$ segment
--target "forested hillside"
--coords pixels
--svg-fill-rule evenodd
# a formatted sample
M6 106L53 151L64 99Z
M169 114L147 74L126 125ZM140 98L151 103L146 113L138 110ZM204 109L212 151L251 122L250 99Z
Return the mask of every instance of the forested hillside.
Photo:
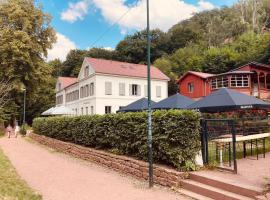
M23 88L26 88L26 118L28 122L55 103L55 96L54 91L56 76L77 76L84 57L102 58L135 63L146 63L146 31L140 31L125 37L112 51L101 48L92 48L88 50L71 50L63 62L57 59L46 63L45 58L48 50L56 40L55 33L50 24L52 18L35 4L33 0L11 0L0 4L0 84L8 82L9 86L8 98L10 101L0 105L0 121L14 118L22 120L23 110ZM194 70L213 73L221 73L245 63L255 61L270 64L270 0L241 0L231 7L225 7L195 14L192 18L178 23L166 32L155 30L151 30L151 62L170 77L169 93L173 95L176 91L175 80L188 70ZM0 94L0 98L4 95Z
M214 73L221 73L234 68L242 64L252 61L258 61L266 64L270 64L270 35L269 31L270 25L270 0L241 0L231 7L225 7L195 14L192 18L181 22L175 25L167 32L163 32L160 30L152 30L151 33L152 42L151 47L151 60L153 64L159 68L171 78L170 89L171 94L176 93L175 80L182 74L189 70L193 70ZM57 62L58 74L64 76L77 76L84 56L88 56L98 58L103 58L135 63L146 63L146 31L141 31L130 35L126 36L124 40L120 41L113 51L106 50L101 48L93 48L89 50L71 50L64 63ZM54 66L56 60L49 63Z

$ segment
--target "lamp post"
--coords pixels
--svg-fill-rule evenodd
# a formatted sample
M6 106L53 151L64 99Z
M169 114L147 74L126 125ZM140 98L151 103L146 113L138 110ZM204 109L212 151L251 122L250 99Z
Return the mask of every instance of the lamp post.
M147 77L148 95L148 118L147 122L148 128L148 153L149 171L149 186L150 188L153 187L153 170L152 143L152 118L151 99L151 66L150 53L151 55L150 46L151 42L150 35L150 28L149 9L149 0L147 0Z
M23 88L24 94L24 100L23 113L23 124L25 124L25 117L26 103L26 88Z

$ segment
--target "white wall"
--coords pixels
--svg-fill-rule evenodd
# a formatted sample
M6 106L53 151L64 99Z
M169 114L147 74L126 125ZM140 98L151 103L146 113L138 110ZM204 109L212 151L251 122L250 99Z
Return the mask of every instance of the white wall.
M94 114L105 114L105 106L111 106L112 110L112 113L114 113L118 110L120 106L125 106L135 101L145 97L145 86L147 86L147 79L145 78L126 77L113 75L95 74L93 70L90 65L86 62L84 62L80 72L79 79L79 83L73 85L58 93L57 92L57 96L63 93L64 97L64 105L74 110L77 109L77 114L81 116L81 108L83 108L83 114L85 114L86 108L88 106L88 113L91 114L91 106L95 107L94 108ZM151 80L151 93L153 101L157 102L168 97L168 82L163 80ZM94 82L94 95L83 98L79 98L79 100L68 102L65 101L65 95L68 93L78 89L80 93L80 87ZM140 85L141 89L140 96L130 96L129 91L129 84L135 84ZM112 82L112 95L105 95L105 82ZM119 83L125 83L125 96L119 96ZM87 79L83 76L84 72L84 68L87 64L90 68L90 75ZM161 86L161 97L157 97L156 92L156 86Z

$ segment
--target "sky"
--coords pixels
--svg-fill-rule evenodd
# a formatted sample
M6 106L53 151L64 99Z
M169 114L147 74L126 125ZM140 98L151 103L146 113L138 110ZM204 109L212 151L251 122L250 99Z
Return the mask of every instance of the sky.
M64 60L68 52L72 49L88 49L94 47L99 47L107 49L114 49L119 41L123 39L127 35L146 28L146 0L38 0L38 3L41 4L44 11L52 16L52 20L51 24L54 28L57 36L57 40L52 49L48 51L48 61L57 58ZM231 5L237 0L150 0L150 24L151 28L158 28L164 31L166 31L172 26L182 20L190 18L194 13L221 7Z

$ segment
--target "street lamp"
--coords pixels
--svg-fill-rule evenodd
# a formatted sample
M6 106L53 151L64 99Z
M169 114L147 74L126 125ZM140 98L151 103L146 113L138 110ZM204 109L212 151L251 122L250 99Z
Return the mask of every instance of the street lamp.
M24 100L23 113L23 124L25 124L25 116L26 102L26 88L21 89L24 91Z
M154 184L153 177L153 162L152 143L152 119L151 100L151 67L150 52L151 54L150 47L151 43L150 34L150 29L149 10L149 0L147 0L147 77L148 95L148 124L147 122L148 126L148 153L149 171L149 186L150 188L153 187L153 182Z

